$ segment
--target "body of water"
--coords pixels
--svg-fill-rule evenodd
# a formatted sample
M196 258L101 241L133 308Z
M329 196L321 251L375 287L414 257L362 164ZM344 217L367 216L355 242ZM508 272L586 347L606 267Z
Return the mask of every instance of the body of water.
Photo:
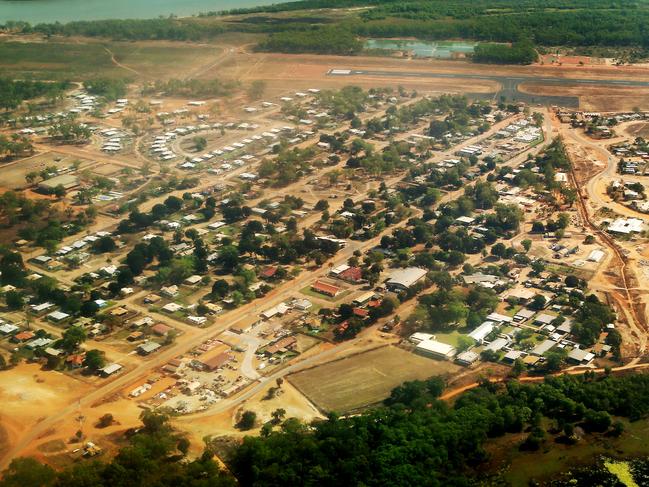
M202 12L227 10L237 8L244 8L273 3L279 1L265 0L0 0L0 22L5 22L9 20L17 20L26 21L32 24L47 22L67 22L77 20L123 19L142 19L173 15L182 16L189 16Z
M423 57L444 59L448 59L468 54L472 54L477 43L472 42L452 41L426 41L404 40L382 39L369 39L365 45L365 49L380 49L394 51L403 51L409 53L417 57Z

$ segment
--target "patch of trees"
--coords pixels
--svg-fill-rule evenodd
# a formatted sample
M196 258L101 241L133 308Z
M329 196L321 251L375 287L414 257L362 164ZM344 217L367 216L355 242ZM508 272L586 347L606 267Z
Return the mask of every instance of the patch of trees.
M160 18L156 19L131 19L111 20L79 21L64 23L41 23L34 26L24 24L21 31L26 33L35 32L48 36L54 35L96 37L110 38L116 40L157 40L196 41L211 38L227 31L226 27L219 23L202 23L170 18Z
M339 90L324 90L317 95L320 106L329 110L336 116L343 116L348 119L354 118L354 114L356 114L364 111L366 106L370 99L369 96L373 92L371 90L366 92L361 88L357 86L346 86Z
M529 427L530 446L540 446L546 435L541 422L544 416L561 424L577 424L589 431L606 431L611 425L611 414L632 417L643 417L649 412L646 401L649 397L649 378L645 376L594 380L586 377L549 378L542 386L526 386L513 381L501 389L486 385L464 395L451 408L436 399L444 386L439 379L404 384L393 391L383 408L344 420L332 413L327 420L308 426L291 419L285 421L278 430L270 432L264 438L246 438L241 446L234 451L229 463L234 474L242 485L416 485L469 485L474 481L470 468L486 460L483 448L490 438L523 431Z
M194 205L194 208L201 205L200 200L194 199L187 193L190 197L186 199L171 195L166 198L164 202L154 205L149 213L142 213L137 208L131 211L127 219L120 221L118 228L117 233L132 233L144 230L154 224L154 223L182 210L186 206ZM214 217L216 201L212 198L207 198L202 207L197 210L202 214L206 220Z
M52 82L28 80L15 80L8 78L0 78L0 109L9 110L17 108L23 101L37 98L44 97L50 100L60 97L69 86L69 81L64 81Z
M56 141L67 144L83 143L89 140L92 132L85 124L77 123L71 120L61 121L52 125L48 131L49 136Z
M363 47L363 43L359 40L355 34L346 29L335 27L320 27L309 30L280 32L271 34L266 40L261 42L258 46L259 50L289 53L305 53L346 55L355 54L361 51Z
M452 288L452 281L445 279L437 282L440 288L431 293L419 297L417 308L407 320L407 326L414 330L440 331L466 326L473 329L482 322L486 316L494 310L498 302L496 294L491 290L475 286L471 287L468 293Z
M124 79L101 78L98 78L84 81L84 87L89 93L103 97L107 100L113 101L126 95L127 87L127 83Z
M530 64L536 61L538 57L537 53L531 42L527 41L516 42L511 45L506 44L488 43L480 43L475 48L473 56L473 61L481 63L504 64Z
M532 1L484 0L467 4L465 0L396 2L392 0L308 0L300 2L233 11L238 13L291 11L303 8L340 8L352 5L375 6L360 13L349 13L341 23L339 15L282 16L253 16L223 19L181 19L175 18L81 21L65 23L44 23L33 26L27 23L6 23L5 29L26 34L102 37L118 40L168 39L181 41L210 39L227 32L263 32L271 35L259 44L259 49L295 53L300 52L342 54L354 54L362 50L363 44L359 37L395 38L410 37L433 40L470 39L488 43L477 48L477 58L485 62L503 62L526 63L535 58L532 42L538 46L566 46L649 47L649 35L645 27L649 21L649 10L645 4L624 0L612 4L604 0L558 0L541 4ZM511 49L492 43L512 43Z
M258 169L258 173L261 178L270 178L276 186L285 186L300 179L311 166L310 162L314 157L316 152L313 147L308 147L303 149L295 147L290 149L285 148L280 150L276 158L262 160Z
M0 134L0 160L10 159L32 155L34 153L34 149L33 145L28 137L20 134L13 134L10 136Z
M147 243L139 243L127 254L125 263L133 276L140 275L146 268L150 264L156 259L163 266L169 263L173 258L174 254L169 248L167 242L161 237L154 237Z
M162 92L169 96L176 96L206 98L211 97L226 96L230 94L235 86L235 82L228 82L215 79L204 80L202 79L188 79L184 80L178 79L171 79L164 81L159 80L145 85L142 89L143 94L149 94L158 92Z
M575 314L575 320L571 332L576 338L578 342L586 346L590 346L596 343L600 334L606 325L615 322L615 314L609 306L602 302L594 295L592 294L587 296L582 304Z

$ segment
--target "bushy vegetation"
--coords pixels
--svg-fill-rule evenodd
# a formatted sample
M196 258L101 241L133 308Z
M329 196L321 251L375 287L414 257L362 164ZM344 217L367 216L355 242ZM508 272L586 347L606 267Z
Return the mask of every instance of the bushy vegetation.
M33 154L34 148L29 138L23 135L15 134L8 136L0 134L0 160L27 156Z
M519 42L512 45L491 43L481 43L476 46L473 56L474 61L482 63L507 64L530 64L536 61L538 56L531 42Z
M194 41L210 38L223 33L227 30L222 24L189 22L181 20L168 18L159 18L157 19L104 20L86 21L76 21L63 24L58 22L54 23L41 23L32 27L28 24L23 24L22 31L26 33L34 32L47 35L81 36L110 38L116 40L161 40Z
M128 446L122 449L110 463L96 461L79 463L59 473L29 457L13 460L0 484L4 487L33 487L118 486L142 486L231 487L236 485L234 479L223 471L208 453L193 461L184 461L189 444L185 438L172 430L165 416L145 411L141 416L144 426L136 433L131 432Z
M200 97L207 97L224 96L230 94L235 85L231 82L223 82L217 79L201 80L203 79L191 79L185 80L175 79L171 79L166 81L158 81L145 85L142 90L144 94L149 94L158 92L162 92L169 96Z
M107 100L112 101L125 96L127 88L127 84L125 80L104 78L98 78L90 80L84 82L84 87L89 93L103 97Z
M345 29L326 27L303 31L291 31L274 33L257 47L261 50L290 53L307 53L347 55L360 52L363 48L363 44L354 33Z
M0 109L9 110L18 107L23 101L43 97L50 100L60 97L69 85L68 81L52 82L25 80L14 80L7 78L0 78Z

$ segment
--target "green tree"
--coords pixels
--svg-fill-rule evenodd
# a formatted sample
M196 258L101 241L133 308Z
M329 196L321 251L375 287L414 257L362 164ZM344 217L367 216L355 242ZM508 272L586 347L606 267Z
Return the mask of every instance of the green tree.
M247 90L247 94L250 100L258 100L263 97L266 90L266 82L262 80L254 80L250 85Z
M95 349L87 351L83 361L83 365L92 371L96 371L104 367L106 362L105 361L104 353L102 351Z
M460 335L457 340L457 349L460 353L468 349L474 345L475 345L475 340L467 335Z
M12 290L5 293L5 300L7 307L11 310L17 310L22 308L24 304L24 299L22 293L18 291Z
M1 487L46 487L52 485L56 476L55 472L51 467L42 464L32 458L17 458L12 460L0 483Z
M82 342L83 343L86 339L86 335L85 331L82 327L76 326L72 326L64 331L60 344L61 348L68 352L72 352L76 350Z
M248 430L252 429L255 425L257 417L256 413L252 411L244 411L241 416L239 422L237 423L237 427L242 430Z
M195 136L192 140L194 146L194 150L198 152L203 151L207 146L207 140L205 137L199 136Z
M211 293L215 297L223 299L228 293L229 291L229 285L227 281L223 279L218 279L213 283Z

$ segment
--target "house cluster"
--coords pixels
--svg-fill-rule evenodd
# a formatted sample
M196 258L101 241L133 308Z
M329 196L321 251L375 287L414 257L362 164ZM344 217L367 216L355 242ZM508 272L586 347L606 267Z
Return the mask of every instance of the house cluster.
M576 127L597 126L611 127L620 123L625 122L641 120L649 118L649 113L635 112L623 112L611 114L606 114L599 112L576 110L571 110L555 107L555 110L562 123L569 123Z
M605 356L611 349L603 335L594 346L581 343L572 333L574 318L565 316L566 296L583 297L583 292L577 288L569 288L563 280L547 271L525 276L525 282L521 281L521 265L504 274L490 267L459 275L466 285L478 286L492 290L500 297L501 305L497 308L504 311L491 313L481 324L464 334L446 334L416 333L410 337L415 352L438 359L452 360L462 365L469 366L481 360L496 361L511 365L518 359L530 367L543 366L547 360L546 353L564 349L567 362L574 365L589 366L595 358ZM609 224L609 231L621 233L634 233L642 231L645 222L635 219L619 219ZM555 258L560 259L579 252L579 246L567 246L557 242L549 245ZM479 224L473 217L458 217L455 224L479 233ZM591 262L600 262L606 254L596 247L589 252L587 260Z
M640 176L644 175L647 167L647 161L649 161L649 146L643 139L639 138L634 142L626 142L613 145L609 149L612 153L620 158L618 165L618 173L633 176Z
M48 271L56 271L61 269L66 265L77 265L87 261L91 256L89 250L93 243L101 238L112 235L108 232L100 231L81 238L68 245L63 246L56 250L53 255L43 254L30 259L30 262Z
M596 357L602 357L611 351L611 347L605 343L606 333L600 336L596 345L589 347L581 345L571 334L574 319L562 317L561 306L552 304L555 294L546 290L514 289L501 293L501 297L509 302L512 298L518 302L513 313L505 314L494 312L487 316L484 322L465 335L470 338L468 347L460 349L447 338L441 340L432 334L419 332L410 335L410 341L414 346L417 353L437 359L452 360L461 365L470 366L483 359L500 362L511 365L518 359L529 367L539 366L545 362L547 352L557 349L565 349L567 362L573 365L589 366ZM544 297L545 303L540 309L536 309L538 302L535 298L540 295Z
M104 152L111 153L111 154L120 152L123 148L123 143L125 139L130 138L130 135L122 130L118 130L113 128L99 130L98 133L103 139L101 150Z

